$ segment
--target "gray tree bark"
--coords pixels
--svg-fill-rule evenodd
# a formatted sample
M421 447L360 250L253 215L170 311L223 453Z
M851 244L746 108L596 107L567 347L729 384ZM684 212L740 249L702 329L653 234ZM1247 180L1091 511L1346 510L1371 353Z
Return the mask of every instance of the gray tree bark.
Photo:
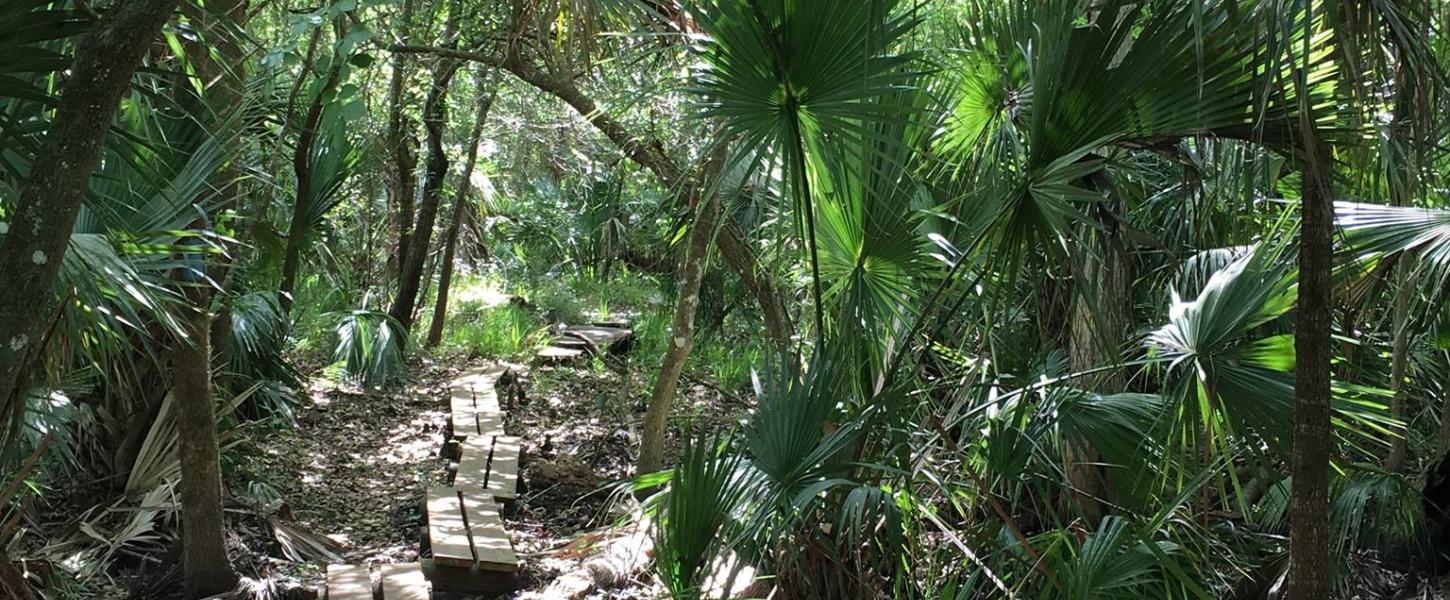
M663 452L669 417L682 371L693 344L695 315L699 305L699 293L715 228L718 201L715 194L710 194L707 199L699 203L698 215L690 231L680 281L679 292L673 316L669 342L661 362L661 369L653 387L651 397L644 420L639 457L636 466L636 476L660 471L663 466Z
M0 224L0 270L6 281L0 288L0 406L11 406L23 385L22 374L42 350L42 337L57 307L54 287L81 202L86 195L90 177L99 164L117 107L146 51L176 7L177 0L132 0L123 2L80 42L54 117L32 163L30 175L22 185L15 209Z

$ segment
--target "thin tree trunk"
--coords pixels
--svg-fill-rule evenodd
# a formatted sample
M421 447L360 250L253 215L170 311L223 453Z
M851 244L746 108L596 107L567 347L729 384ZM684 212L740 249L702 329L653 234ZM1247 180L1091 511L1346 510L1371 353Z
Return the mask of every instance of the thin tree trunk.
M1303 128L1306 154L1301 205L1300 273L1295 338L1295 399L1291 494L1289 600L1322 600L1330 597L1329 522L1329 466L1334 447L1331 429L1330 380L1332 349L1331 329L1332 283L1331 279L1334 220L1332 176L1332 158L1313 127L1313 111L1306 107Z
M294 302L293 294L300 269L301 254L308 229L308 214L313 198L312 182L313 176L312 151L316 141L325 106L325 98L339 81L339 70L333 67L323 87L314 98L305 117L294 154L293 163L296 182L295 195L282 268L281 303L284 311L289 312Z
M481 69L477 77L477 110L467 157L456 190L451 220L446 233L441 269L433 315L425 345L431 349L439 345L444 330L454 265L454 259L462 222L466 214L469 193L471 189L471 176L476 164L478 147L491 105L497 91L497 85L485 90L484 74Z
M427 132L428 156L427 170L417 214L416 228L408 243L408 251L400 271L399 292L389 313L406 330L411 330L414 311L418 299L422 276L434 227L442 182L447 173L448 160L443 147L442 138L446 124L447 90L460 61L447 59L437 69L424 109L424 125Z
M664 440L673 401L683 368L694 341L693 328L699 301L699 293L706 268L706 261L715 231L717 202L715 194L710 194L708 199L699 204L698 216L690 231L671 328L670 337L652 393L644 420L640 451L636 469L636 476L659 471L663 466Z
M387 261L388 275L393 276L399 272L408 253L408 242L411 235L416 156L411 149L417 144L405 131L405 123L402 112L404 86L410 62L403 54L394 54L387 101L388 111L388 127L386 140L391 152L391 171L388 179L389 215L390 227L396 235L396 241ZM402 44L409 41L415 0L404 0L398 25L397 38Z
M778 349L788 348L793 334L793 328L781 293L776 287L774 278L762 271L755 252L735 222L728 219L715 239L716 247L720 250L723 260L737 275L757 300L765 323L768 340Z
M1411 277L1412 263L1407 256L1402 258L1397 266L1398 272L1391 319L1393 340L1392 345L1390 387L1393 392L1391 403L1391 416L1398 420L1404 421L1406 397L1405 380L1408 363L1409 337L1408 322L1410 303L1413 292L1413 283ZM1398 472L1403 468L1407 457L1407 439L1403 436L1391 436L1391 448L1385 463L1385 471Z
M177 410L177 429L182 441L180 445L181 480L180 485L184 579L188 597L197 598L227 592L235 587L236 577L230 565L225 542L221 473L214 398L212 392L209 357L209 313L200 308L183 317L183 327L188 339L177 344L172 353L171 374ZM193 306L204 306L206 294L198 287L187 291Z
M229 560L226 544L219 442L216 433L215 401L211 368L211 336L216 327L210 316L211 288L199 286L185 290L187 299L191 301L191 312L182 318L187 339L174 342L171 368L172 390L177 408L177 434L182 441L180 495L183 551L183 582L189 597L202 597L233 590L238 580ZM200 11L188 6L188 15L207 35L203 43L189 42L185 49L204 85L207 101L226 118L241 105L245 74L244 53L210 11L219 13L238 27L246 27L247 0L223 0ZM227 206L235 206L238 189L236 165L227 164L212 176ZM219 339L230 342L230 326L223 328ZM223 358L230 357L230 344L224 344ZM207 227L207 220L199 220L196 226ZM217 60L213 60L210 49L215 47ZM216 323L229 324L229 318ZM212 274L225 280L226 275Z
M57 111L32 163L30 175L21 187L18 201L0 228L0 273L4 273L4 285L0 285L0 406L9 406L22 384L21 375L41 349L42 339L58 304L53 290L81 202L88 191L89 179L97 167L118 105L147 49L178 4L176 0L133 0L123 3L80 42Z

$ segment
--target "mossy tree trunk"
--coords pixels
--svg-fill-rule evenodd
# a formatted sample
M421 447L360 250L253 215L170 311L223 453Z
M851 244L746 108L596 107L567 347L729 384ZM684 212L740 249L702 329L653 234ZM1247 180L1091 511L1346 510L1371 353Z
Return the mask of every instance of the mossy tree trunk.
M80 43L59 99L53 122L39 146L13 211L0 222L0 269L5 281L0 287L0 406L11 406L24 384L22 376L42 350L43 338L57 308L54 287L89 180L99 163L118 105L151 43L176 8L177 0L132 0L120 3Z

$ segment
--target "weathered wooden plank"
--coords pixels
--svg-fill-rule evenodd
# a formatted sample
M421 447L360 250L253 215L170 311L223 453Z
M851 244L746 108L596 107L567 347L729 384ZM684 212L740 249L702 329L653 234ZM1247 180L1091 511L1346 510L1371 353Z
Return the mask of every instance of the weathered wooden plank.
M569 334L561 336L554 344L562 346L571 341L576 344L583 343L578 337L583 337L602 349L606 349L614 344L631 336L632 332L626 329L590 326L572 326L565 329Z
M367 567L362 565L338 564L327 565L327 600L373 600L373 588L370 573Z
M452 567L438 564L430 559L420 559L419 563L425 575L433 585L434 590L458 593L481 594L491 597L513 592L521 586L519 574L512 572L484 571L476 567L470 568Z
M557 347L559 346L549 346L539 351L537 357L546 362L564 362L579 358L585 354L585 350Z
M479 568L483 570L506 572L516 572L519 566L518 559L504 526L497 504L491 497L478 495L474 493L464 493L463 500L470 529L472 533L473 546Z
M478 426L478 414L473 402L471 395L462 395L453 393L450 400L450 418L453 424L453 433L455 437L461 437L479 435Z
M431 595L431 587L423 572L421 565L417 563L403 563L399 564L384 564L380 566L383 600L429 600Z
M465 567L472 566L475 562L468 526L465 520L462 502L456 489L449 487L439 487L428 490L427 502L429 533L429 540L434 559L440 564Z
M480 438L470 438L461 443L461 456L453 486L466 492L478 492L503 500L513 500L516 496L521 441L518 437L493 436Z

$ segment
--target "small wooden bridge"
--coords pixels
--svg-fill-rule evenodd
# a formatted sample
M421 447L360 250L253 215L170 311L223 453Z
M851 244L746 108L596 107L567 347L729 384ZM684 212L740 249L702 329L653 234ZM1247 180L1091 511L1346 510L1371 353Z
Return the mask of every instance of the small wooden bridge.
M325 600L428 600L433 590L469 593L499 593L515 589L520 563L501 517L502 506L516 499L521 448L518 438L506 436L503 427L504 415L499 400L497 385L510 374L506 368L473 369L452 380L449 386L450 430L444 454L458 459L450 469L451 485L431 488L424 499L426 508L425 548L432 556L413 563L379 565L376 579L366 566L335 564L327 568Z

